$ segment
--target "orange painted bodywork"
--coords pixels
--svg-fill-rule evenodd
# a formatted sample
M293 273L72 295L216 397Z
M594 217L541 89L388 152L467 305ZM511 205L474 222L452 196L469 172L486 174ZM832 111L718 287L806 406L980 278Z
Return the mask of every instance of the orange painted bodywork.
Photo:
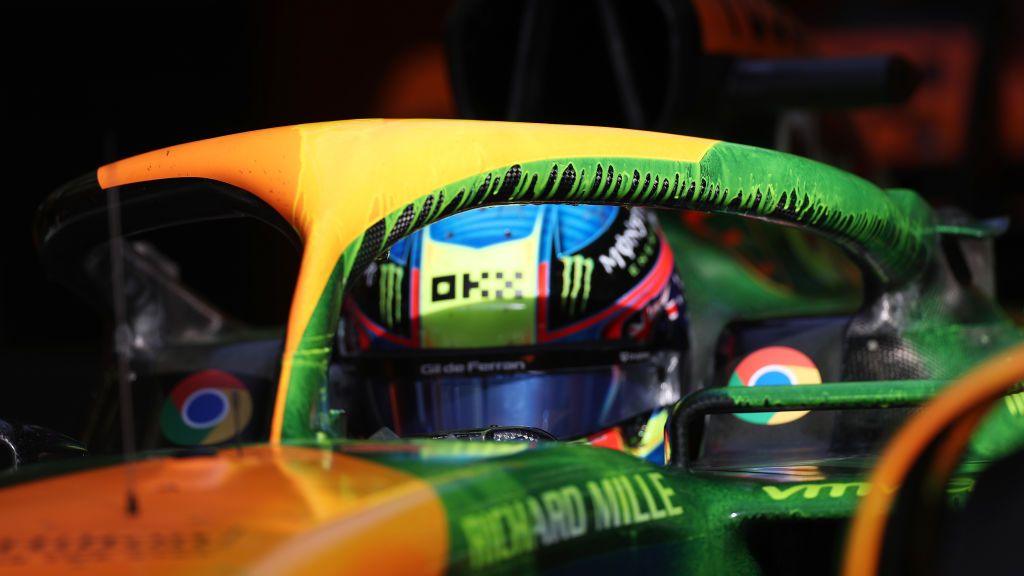
M822 30L814 38L816 48L825 56L844 56L893 53L903 57L924 73L924 77L912 96L904 103L897 106L870 108L849 112L867 154L873 165L889 167L904 167L926 165L946 165L960 160L967 151L970 107L980 46L973 32L968 27L951 25L946 27L898 28L885 27L850 30Z
M138 462L129 469L118 465L26 483L0 491L4 522L0 529L0 572L37 573L167 574L290 573L321 573L370 569L377 574L440 574L445 568L448 552L446 515L433 489L424 481L389 467L324 449L283 446L256 446L242 450L226 449L214 455L155 458ZM133 476L140 514L126 513L126 481ZM392 553L395 542L405 543L400 554Z
M730 2L722 2L718 0L694 0L693 5L700 26L702 49L707 54L752 57L776 57L797 55L804 50L803 34L796 20L786 12L767 0L734 0Z
M342 252L374 222L436 189L467 177L513 164L553 158L603 156L613 149L620 156L697 162L716 140L630 130L581 126L446 120L387 120L373 119L319 123L269 129L189 143L132 157L100 168L96 174L101 188L167 178L196 177L214 179L242 188L267 202L296 228L306 243L290 313L270 440L275 443L281 440L290 375L300 341Z
M206 178L228 183L248 191L262 199L296 226L293 209L300 168L300 131L296 126L235 134L162 149L140 155L102 167L97 170L97 179L103 189L126 184L160 179L190 177Z

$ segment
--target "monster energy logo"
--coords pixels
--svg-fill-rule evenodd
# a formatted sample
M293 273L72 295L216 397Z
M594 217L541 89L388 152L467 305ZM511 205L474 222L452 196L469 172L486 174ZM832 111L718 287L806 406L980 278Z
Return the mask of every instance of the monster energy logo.
M606 254L599 255L598 260L606 273L611 274L617 269L626 269L633 278L639 274L640 268L634 264L639 263L642 267L653 253L653 243L649 238L654 234L645 221L644 212L637 210L632 210L622 232L615 235L614 243ZM642 250L638 250L642 244L646 244Z
M402 320L402 284L404 276L404 267L391 263L380 264L379 308L380 314L383 320L387 325L392 327Z
M583 309L587 304L590 295L592 274L594 270L594 262L592 258L577 255L560 257L562 264L562 284L561 301L563 305L568 307L569 313L574 313Z

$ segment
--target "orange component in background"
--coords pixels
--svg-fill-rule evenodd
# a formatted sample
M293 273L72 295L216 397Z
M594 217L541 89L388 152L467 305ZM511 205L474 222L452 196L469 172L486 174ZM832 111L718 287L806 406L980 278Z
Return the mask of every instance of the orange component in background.
M694 0L693 4L699 23L703 51L707 54L754 57L769 57L794 56L804 51L804 35L797 22L790 14L767 0L734 0L727 2L719 0Z
M1018 160L1024 160L1024 48L1014 56L1008 59L1006 67L1000 79L999 88L999 95L1001 139L1000 143L1005 155Z
M850 113L872 165L896 167L946 164L958 161L965 153L979 48L977 39L967 26L950 25L944 28L929 27L916 29L896 28L846 30L820 30L815 33L814 43L823 56L852 56L870 54L899 54L920 69L924 77L914 95L904 105L857 110Z
M383 80L377 95L376 115L383 117L403 118L455 118L457 114L451 87L447 62L442 46L438 44L424 44L401 54L389 69Z

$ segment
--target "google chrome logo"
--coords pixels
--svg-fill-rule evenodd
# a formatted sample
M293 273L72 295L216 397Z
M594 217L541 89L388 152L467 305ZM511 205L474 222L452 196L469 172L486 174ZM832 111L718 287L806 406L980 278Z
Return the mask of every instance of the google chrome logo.
M214 444L228 440L245 429L251 419L253 410L251 396L244 383L231 374L218 370L205 370L186 377L175 386L163 406L160 418L161 428L168 439L177 445L205 445Z
M783 386L820 384L822 379L818 368L808 356L796 349L780 346L773 346L760 349L748 355L738 364L729 381L728 386ZM750 423L762 425L777 425L792 422L806 415L809 411L782 411L773 412L735 413L735 417Z

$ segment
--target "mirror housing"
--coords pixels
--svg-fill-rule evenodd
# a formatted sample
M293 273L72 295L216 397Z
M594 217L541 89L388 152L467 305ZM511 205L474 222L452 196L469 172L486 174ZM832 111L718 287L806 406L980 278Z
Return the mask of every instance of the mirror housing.
M0 420L0 472L14 470L25 464L82 456L87 453L85 445L77 440L61 433L39 426L21 424Z

